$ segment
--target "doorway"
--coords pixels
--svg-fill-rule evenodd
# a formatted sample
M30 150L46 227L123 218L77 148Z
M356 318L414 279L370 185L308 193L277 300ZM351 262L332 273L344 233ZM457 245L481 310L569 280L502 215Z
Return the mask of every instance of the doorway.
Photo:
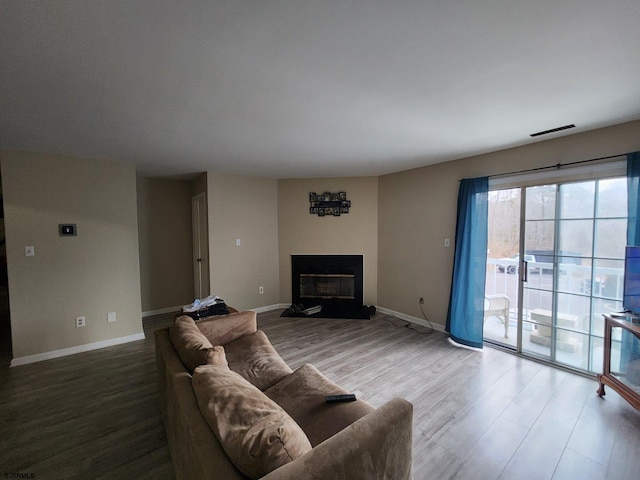
M207 215L206 193L202 192L192 197L192 218L193 240L193 260L194 282L194 295L196 299L201 299L209 295L209 267Z
M626 243L627 206L626 176L559 183L549 183L505 189L491 190L489 197L489 247L487 263L484 340L538 359L588 373L601 371L604 335L602 314L622 309L622 280L624 272L624 250Z

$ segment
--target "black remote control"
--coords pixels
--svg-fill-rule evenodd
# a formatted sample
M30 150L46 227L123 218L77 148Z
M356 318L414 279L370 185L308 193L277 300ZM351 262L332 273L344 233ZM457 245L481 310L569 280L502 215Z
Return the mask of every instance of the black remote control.
M336 395L329 395L325 396L325 402L327 403L348 402L357 400L355 394L340 394Z

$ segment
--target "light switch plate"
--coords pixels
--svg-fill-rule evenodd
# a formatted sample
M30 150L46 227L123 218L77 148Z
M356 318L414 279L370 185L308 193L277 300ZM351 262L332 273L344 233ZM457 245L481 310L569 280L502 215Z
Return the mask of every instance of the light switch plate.
M25 256L29 257L35 255L35 251L34 246L25 246Z

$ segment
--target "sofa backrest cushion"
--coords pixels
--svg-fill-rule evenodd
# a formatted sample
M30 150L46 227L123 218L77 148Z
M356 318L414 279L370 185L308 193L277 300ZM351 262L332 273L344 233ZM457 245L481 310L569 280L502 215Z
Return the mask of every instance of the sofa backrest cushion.
M293 372L271 344L266 334L259 330L251 334L246 335L224 346L229 368L239 374L248 381L262 391L266 390Z
M227 363L225 352L222 346L213 346L209 340L202 334L191 317L185 316L178 316L169 330L169 338L181 360L191 373L198 365L216 365L226 367Z
M244 312L232 313L228 315L223 315L203 318L195 323L200 330L209 340L214 345L224 345L237 339L245 335L253 333L257 330L257 314L253 311L242 311Z
M310 451L312 447L304 432L285 411L258 389L238 374L224 367L212 366L201 366L195 369L193 376L193 386L201 412L231 460L241 472L253 479L257 479Z

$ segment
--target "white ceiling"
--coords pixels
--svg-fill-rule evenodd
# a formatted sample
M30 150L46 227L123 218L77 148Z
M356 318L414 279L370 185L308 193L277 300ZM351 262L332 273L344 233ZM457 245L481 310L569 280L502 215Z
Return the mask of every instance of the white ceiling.
M640 1L636 0L394 0L282 0L174 1L56 0L46 1L0 0L0 148L36 150L134 162L142 176L171 176L216 171L278 178L377 175L531 143L530 133L574 123L577 128L539 138L535 141L640 119Z

